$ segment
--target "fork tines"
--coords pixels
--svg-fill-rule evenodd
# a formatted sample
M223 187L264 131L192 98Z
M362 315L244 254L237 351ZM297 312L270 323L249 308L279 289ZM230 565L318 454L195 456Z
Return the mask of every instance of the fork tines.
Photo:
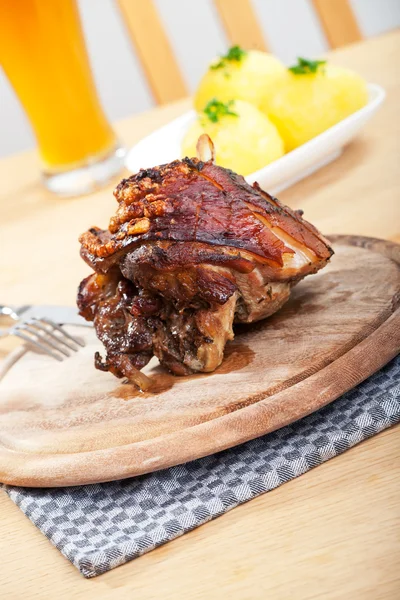
M61 361L70 356L70 351L76 352L81 347L85 346L84 342L66 332L61 326L46 318L33 318L29 320L18 324L10 330L10 334L17 336L32 346L51 356L57 360Z

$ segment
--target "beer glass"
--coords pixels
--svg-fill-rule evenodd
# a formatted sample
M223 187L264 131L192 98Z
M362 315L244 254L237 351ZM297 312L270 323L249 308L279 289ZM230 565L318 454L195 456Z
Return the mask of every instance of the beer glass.
M0 0L0 62L27 114L37 140L44 183L48 189L60 195L77 195L89 192L107 182L123 165L124 151L106 117L98 99L87 54L77 6L75 0Z

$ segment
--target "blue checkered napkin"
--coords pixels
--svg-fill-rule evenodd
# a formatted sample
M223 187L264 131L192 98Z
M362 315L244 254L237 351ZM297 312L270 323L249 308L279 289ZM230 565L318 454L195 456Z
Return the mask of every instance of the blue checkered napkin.
M162 471L132 479L102 484L60 489L36 489L5 487L9 496L62 553L87 577L99 575L185 533L241 504L290 480L394 424L400 421L400 355L378 373L325 408L283 429L218 454Z

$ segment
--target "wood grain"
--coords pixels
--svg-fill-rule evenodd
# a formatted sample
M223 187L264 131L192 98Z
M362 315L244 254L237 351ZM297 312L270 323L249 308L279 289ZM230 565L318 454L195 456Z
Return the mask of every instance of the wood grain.
M329 600L397 600L400 587L400 515L398 465L400 430L399 425L378 435L312 471L145 556L93 580L85 580L4 494L0 491L0 579L2 594L14 600L83 599L154 600L161 597L166 600L207 598L217 600L227 595L233 600L314 600L318 598ZM338 160L281 194L281 199L295 208L303 207L306 217L324 231L375 236L400 242L400 216L398 159L400 84L397 61L400 50L400 32L393 33L329 53L330 60L358 71L369 81L381 84L387 90L387 98L382 109ZM74 303L76 280L85 275L85 269L78 256L77 235L93 223L106 225L109 214L115 209L111 186L90 196L71 200L57 200L41 187L34 152L26 152L0 161L0 266L2 277L1 300L9 303L34 302ZM129 145L188 109L191 101L185 100L125 120L116 125L119 134ZM4 356L15 344L2 341L0 355Z
M360 30L350 4L349 0L312 0L316 11L318 15L329 43L332 48L337 48L344 45L353 43L362 39Z
M266 51L267 47L262 30L259 24L251 2L250 0L214 0L214 2L229 40L232 45L239 45L246 49L254 49Z
M154 392L142 393L130 384L123 385L110 374L100 373L93 368L93 353L103 350L93 330L76 328L72 334L85 336L86 347L67 360L57 364L49 357L27 351L5 374L0 387L0 480L8 484L43 487L87 484L134 476L186 462L239 444L284 426L324 406L377 370L400 351L400 246L389 242L357 237L337 237L333 261L324 270L300 283L293 291L291 299L277 314L253 325L240 327L232 343L228 343L224 362L213 374L175 377L150 364L144 371L154 380Z
M160 18L152 0L117 0L135 48L154 97L160 105L184 97L187 93L186 86Z

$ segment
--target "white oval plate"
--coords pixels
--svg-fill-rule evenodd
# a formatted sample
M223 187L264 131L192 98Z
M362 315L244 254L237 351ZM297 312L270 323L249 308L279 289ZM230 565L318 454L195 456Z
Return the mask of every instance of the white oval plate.
M368 84L369 101L367 105L309 141L259 170L247 176L246 180L251 184L256 181L265 189L274 194L289 187L335 159L341 154L344 146L352 140L364 124L368 121L385 99L386 94L381 86L374 84ZM137 173L140 169L170 162L181 157L181 142L189 126L196 118L195 110L191 110L145 137L128 152L125 163L127 168L133 173Z

